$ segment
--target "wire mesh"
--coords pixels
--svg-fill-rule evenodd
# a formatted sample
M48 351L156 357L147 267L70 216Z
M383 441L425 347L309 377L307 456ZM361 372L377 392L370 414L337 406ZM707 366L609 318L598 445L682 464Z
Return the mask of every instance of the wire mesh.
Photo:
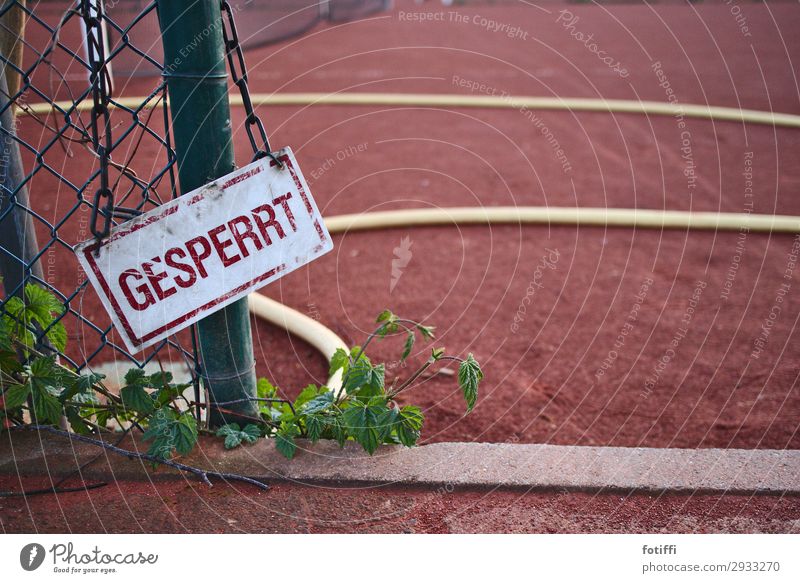
M112 224L118 224L178 196L176 157L171 143L169 109L161 106L166 98L162 47L155 1L121 0L104 2L105 11L100 17L105 42L103 48L110 89L109 119L96 127L97 83L92 75L92 50L97 24L84 18L98 1L14 0L0 3L0 40L13 39L23 46L21 61L6 47L0 55L5 70L0 75L0 191L0 264L5 292L0 301L0 312L13 296L23 296L25 286L32 283L52 292L64 306L63 314L57 319L67 330L67 347L59 357L78 371L108 363L119 363L119 370L150 365L174 370L177 362L190 374L199 401L200 372L194 328L186 330L138 355L128 353L77 261L72 247L92 237L94 201L105 181L113 193ZM264 1L243 0L230 4L244 46L254 46L300 34L324 19L338 20L361 16L387 7L387 0L332 1L290 0ZM11 25L13 10L24 14L24 34L18 36ZM48 329L31 330L44 347ZM133 107L122 95L146 95Z
M19 76L19 90L0 94L0 112L13 122L0 127L5 167L13 166L16 159L21 170L17 176L2 175L0 222L4 244L0 246L0 264L3 268L5 294L0 300L0 310L29 283L49 290L63 303L64 311L59 320L67 329L67 348L58 356L79 371L99 363L124 362L141 367L153 362L169 368L175 361L185 363L197 386L198 374L193 330L177 335L139 355L130 354L118 338L107 315L79 267L72 250L74 245L91 237L90 222L93 196L99 187L100 168L98 152L91 135L91 111L93 100L84 23L78 3L50 3L44 11L38 3L6 2L0 10L0 21L12 10L23 10L25 19L23 60L19 64L3 57L8 77ZM109 184L115 194L114 225L177 197L175 153L170 142L168 108L158 107L166 97L166 83L150 80L143 100L131 108L111 94L110 126L101 131L109 136ZM155 16L156 4L150 1L128 20L118 21L107 15L102 19L108 31L116 31L117 41L111 40L106 58L112 69L121 59L135 57L160 72L161 63L152 56L151 46L138 44L136 30L142 23ZM26 255L13 247L13 239L24 239L34 250ZM41 343L48 330L32 330ZM124 90L117 78L117 92Z
M342 22L364 17L389 9L392 0L240 0L231 4L235 13L243 48L250 49L290 39L310 30L324 21ZM106 11L111 20L120 23L138 21L135 27L127 32L131 45L143 48L152 59L146 59L135 51L125 52L118 55L114 70L114 74L130 77L148 77L157 75L161 72L154 60L160 62L163 58L157 17L154 11L145 12L149 2L142 0L118 0L106 3ZM38 2L36 10L46 14L58 15L63 12L65 1L46 0ZM115 27L108 31L112 45L119 43L123 34L119 28Z

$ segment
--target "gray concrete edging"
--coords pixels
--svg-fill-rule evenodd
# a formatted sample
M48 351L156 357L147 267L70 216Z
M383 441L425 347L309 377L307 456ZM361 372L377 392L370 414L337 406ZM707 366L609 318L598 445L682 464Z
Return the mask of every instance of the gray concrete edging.
M386 485L455 489L476 488L505 488L538 490L659 492L800 495L800 450L772 450L643 448L475 443L438 443L412 448L386 446L370 457L356 444L349 442L343 450L331 442L301 443L294 460L283 459L269 439L225 452L217 439L203 438L194 452L179 461L209 470L240 474L272 481L280 480L311 484ZM53 436L13 431L13 437L0 438L0 473L45 474L59 476L97 455L98 448ZM153 472L148 464L109 453L83 471L85 479L109 478L132 479L174 476L175 472L165 467ZM129 449L145 451L148 445L129 439L121 445Z

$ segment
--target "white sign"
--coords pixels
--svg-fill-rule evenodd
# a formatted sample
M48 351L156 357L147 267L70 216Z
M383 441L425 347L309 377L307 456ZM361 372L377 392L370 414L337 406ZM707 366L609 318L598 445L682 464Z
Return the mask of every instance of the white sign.
M291 151L287 147L278 154L284 169L268 158L253 163L119 226L100 245L94 239L77 245L75 251L81 264L129 349L135 352L155 343L294 270L331 250L333 243Z

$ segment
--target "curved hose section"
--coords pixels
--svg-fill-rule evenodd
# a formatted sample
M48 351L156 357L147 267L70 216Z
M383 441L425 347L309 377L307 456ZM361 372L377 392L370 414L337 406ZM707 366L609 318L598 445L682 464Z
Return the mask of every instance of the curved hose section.
M325 218L325 225L331 233L403 227L415 227L437 225L455 225L526 224L694 230L735 231L746 229L752 232L783 233L800 233L800 216L763 215L753 214L647 210L641 209L519 207L456 207L449 208L413 209L342 215ZM322 324L278 302L254 292L248 296L250 311L255 315L301 338L313 346L330 360L337 348L349 349L342 339ZM341 370L328 380L328 386L336 392L341 386Z
M475 95L379 93L295 93L251 94L254 105L314 106L329 105L480 108L556 110L673 116L677 113L693 118L771 125L781 127L800 128L800 115L727 107L690 104L675 105L665 102L588 98L530 97L503 97ZM73 108L81 112L92 109L92 102L84 100L76 105L71 102L40 103L28 104L18 110L19 114L46 114L54 111L54 106L67 111ZM142 105L143 97L116 98L112 107L123 107L137 111ZM242 106L242 96L235 95L230 97L231 105ZM164 100L151 99L151 104L144 107L160 106Z
M747 229L754 232L787 233L800 233L800 217L725 213L591 208L507 207L415 209L335 216L325 220L330 232L336 232L431 225L488 224L533 224L692 230L697 229L732 231ZM700 119L771 125L779 127L800 128L800 115L725 107L689 104L675 105L663 102L583 98L531 97L504 97L472 95L373 93L279 93L250 95L255 105L313 106L326 105L478 108L556 110L673 116L677 113ZM250 294L249 300L250 311L258 317L278 326L308 342L329 359L337 348L348 348L342 339L320 323L294 310L260 294ZM26 104L19 110L20 114L46 114L56 111L50 103ZM143 97L115 99L117 106L133 109L141 108ZM58 102L54 105L65 111L73 107L81 111L90 110L93 104L83 100L76 106L70 102ZM338 390L342 379L338 373L327 382L332 389ZM242 106L242 97L235 95L230 97L232 105ZM144 107L161 106L164 100L155 100Z
M341 348L349 352L349 348L345 342L331 330L313 319L279 302L258 293L251 293L248 297L248 306L251 313L260 318L285 330L307 342L324 355L329 362L337 349ZM341 387L341 369L328 379L327 386L335 392Z

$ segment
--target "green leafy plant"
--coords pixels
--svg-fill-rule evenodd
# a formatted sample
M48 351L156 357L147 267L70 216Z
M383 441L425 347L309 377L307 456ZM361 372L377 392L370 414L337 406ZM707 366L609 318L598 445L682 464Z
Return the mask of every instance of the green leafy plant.
M484 374L471 353L464 359L446 355L443 348L434 348L425 362L404 380L396 379L387 387L385 365L372 363L365 351L373 340L402 334L405 338L400 360L404 361L409 357L418 337L428 341L434 340L434 328L411 320L400 318L387 309L378 316L376 329L366 340L363 346L353 347L349 352L342 349L337 350L330 362L329 376L339 373L341 377L341 388L334 392L330 387L310 385L302 391L294 402L260 408L263 417L276 424L266 435L275 435L277 449L288 458L293 458L297 447L296 438L306 438L313 442L323 439L336 440L341 446L348 440L356 441L371 455L382 444L399 444L411 447L417 443L424 421L424 416L419 406L398 404L397 397L415 386L423 373L432 366L443 361L454 361L458 363L458 382L466 403L467 413L472 410L477 400L479 384ZM263 378L260 382L265 398L275 397L276 389Z
M23 298L10 298L0 315L0 421L4 428L27 425L58 427L64 418L74 433L82 436L99 435L114 422L119 427L140 430L148 444L147 459L167 463L176 454L185 455L192 451L203 431L222 438L227 449L255 442L262 437L274 438L277 450L289 459L295 455L300 438L315 442L326 438L342 445L353 440L371 454L382 444L416 445L425 420L419 406L398 404L397 398L418 384L423 373L436 364L447 361L458 363L457 379L469 413L475 405L483 372L471 353L465 358L446 355L443 348L433 348L425 361L404 380L395 379L388 385L385 364L372 362L365 351L373 341L396 336L405 337L399 361L407 361L418 339L433 341L434 328L398 316L387 310L378 315L376 329L361 346L337 350L330 362L329 376L341 378L339 388L309 385L292 401L280 397L278 389L265 379L259 379L257 388L258 418L243 426L232 422L213 431L199 425L193 410L206 404L189 401L183 394L190 384L175 383L170 372L147 373L135 367L128 371L118 395L103 385L103 375L92 373L79 374L60 364L55 353L65 350L67 336L60 319L64 307L50 292L33 285L26 286Z

